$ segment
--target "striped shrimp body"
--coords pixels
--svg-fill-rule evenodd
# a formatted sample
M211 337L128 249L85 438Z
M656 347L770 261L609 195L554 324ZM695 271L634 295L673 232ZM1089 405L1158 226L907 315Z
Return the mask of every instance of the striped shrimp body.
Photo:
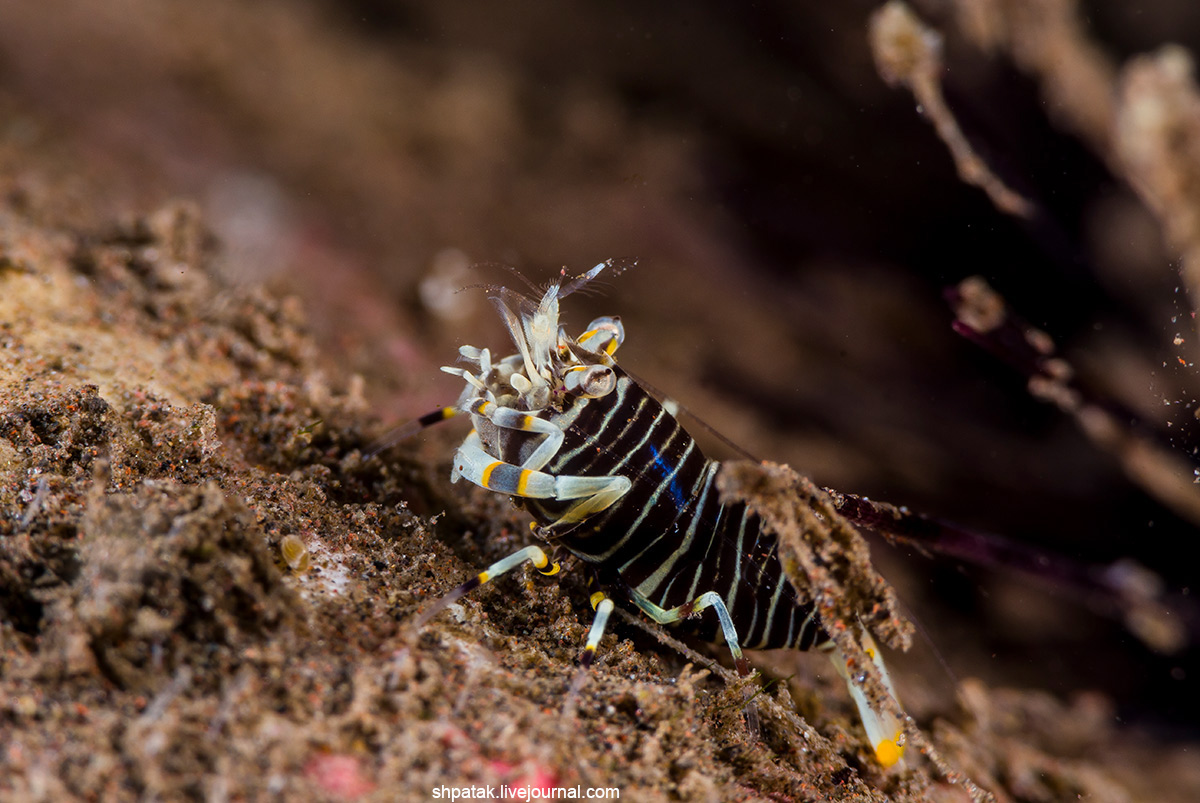
M904 741L900 724L893 715L873 707L850 677L844 660L822 629L810 604L802 602L782 571L776 538L742 502L722 502L714 485L720 463L706 458L694 440L665 407L615 364L613 355L625 336L618 317L596 318L578 338L571 338L559 327L559 302L612 264L606 261L574 280L553 283L538 302L505 287L488 288L518 351L494 362L488 350L465 346L459 350L466 365L442 368L468 383L458 403L414 422L424 426L460 414L470 415L474 428L456 452L451 476L515 498L536 519L538 537L594 566L599 576L659 624L675 624L696 616L687 625L703 640L725 642L743 676L751 671L741 648L828 649L839 672L846 680L879 763L889 767L901 759ZM547 575L558 571L541 547L529 546L487 568L426 610L418 620L418 627L469 591L528 561ZM591 597L596 614L580 662L590 666L614 603L599 591ZM890 682L880 653L864 630L861 639L890 691Z

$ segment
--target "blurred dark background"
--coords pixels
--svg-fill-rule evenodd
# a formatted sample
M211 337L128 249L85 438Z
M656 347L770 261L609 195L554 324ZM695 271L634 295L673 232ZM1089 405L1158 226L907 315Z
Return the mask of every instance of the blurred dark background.
M500 347L502 331L482 299L457 287L508 278L474 263L503 261L538 281L618 255L640 261L598 297L573 299L566 316L571 329L602 313L623 315L628 330L622 362L758 457L789 463L822 484L893 502L1091 564L1129 557L1157 572L1174 593L1194 585L1193 524L1155 500L1061 413L1027 395L1024 379L952 333L943 290L971 274L985 276L1022 316L1051 335L1091 390L1126 407L1173 450L1190 459L1199 445L1192 312L1155 217L1097 153L1058 122L1036 81L1000 51L984 52L958 33L951 3L914 4L947 34L944 92L969 140L996 172L1040 209L1027 222L998 213L981 191L965 184L911 96L879 79L865 39L872 3L638 3L232 2L60 2L0 5L0 135L7 150L25 149L101 188L115 210L177 196L196 199L222 244L221 268L232 282L267 282L300 296L333 363L362 375L384 421L404 420L453 398L457 384L435 371L463 342ZM1077 600L1013 579L1001 569L925 559L879 544L880 559L955 674L1060 692L1096 688L1113 696L1121 716L1155 728L1195 730L1200 696L1188 693L1200 668L1196 646L1161 656ZM1198 52L1200 7L1186 0L1081 3L1082 28L1113 65L1172 41ZM105 209L65 210L87 224L102 226ZM34 211L45 200L34 186L20 186ZM918 656L914 671L943 671Z

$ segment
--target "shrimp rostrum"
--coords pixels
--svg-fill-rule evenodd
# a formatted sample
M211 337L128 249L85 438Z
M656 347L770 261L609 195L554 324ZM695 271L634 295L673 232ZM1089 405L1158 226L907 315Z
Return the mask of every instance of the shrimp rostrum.
M516 499L535 519L535 536L550 546L563 548L594 567L601 580L659 624L687 623L700 639L727 644L741 675L751 671L742 649L826 649L848 684L878 762L889 767L901 759L904 742L902 725L893 714L872 705L849 677L844 659L823 629L812 604L804 602L783 573L776 538L744 502L722 500L715 486L719 462L705 458L696 442L665 407L618 366L613 356L625 336L619 317L599 317L573 338L559 324L559 302L613 265L605 261L572 281L560 276L537 301L506 287L487 288L516 346L516 353L495 360L487 348L461 347L462 365L442 368L467 382L458 403L424 417L414 424L421 427L460 414L470 415L473 428L454 456L452 476ZM542 546L529 546L487 568L424 611L418 626L465 594L527 561L547 575L558 571ZM599 591L590 600L596 613L580 662L591 664L614 602ZM864 630L858 636L891 690L880 652Z

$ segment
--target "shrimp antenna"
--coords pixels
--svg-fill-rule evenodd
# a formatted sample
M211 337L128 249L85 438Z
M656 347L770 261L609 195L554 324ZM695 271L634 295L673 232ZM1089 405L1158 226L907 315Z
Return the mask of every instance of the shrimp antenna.
M486 261L486 262L473 263L472 268L476 269L489 268L497 268L502 269L516 276L525 286L531 292L538 296L544 292L544 288L540 288L531 280L513 266L502 262ZM496 286L489 284L468 285L468 287L483 287L488 289L492 289Z
M637 260L632 258L611 258L598 264L588 271L564 284L557 294L559 300L572 293L580 290L590 283L593 279L605 269L609 269L611 276L616 276L637 265Z

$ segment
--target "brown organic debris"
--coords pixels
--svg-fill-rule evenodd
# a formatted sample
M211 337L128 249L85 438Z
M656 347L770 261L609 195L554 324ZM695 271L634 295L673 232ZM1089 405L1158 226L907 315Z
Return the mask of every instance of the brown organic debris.
M737 461L724 464L717 483L723 498L744 500L762 518L767 530L777 535L783 571L795 589L814 604L822 625L845 658L848 669L873 705L904 722L906 739L929 759L944 780L962 785L976 802L993 800L992 795L952 767L883 685L883 680L857 637L860 622L893 649L907 649L911 643L913 625L898 612L895 592L871 564L866 542L853 526L837 512L827 493L785 465Z
M1195 81L1193 57L1180 47L1169 46L1152 55L1133 59L1123 70L1118 86L1119 101L1116 120L1116 150L1131 183L1160 219L1168 241L1182 259L1182 275L1194 309L1200 309L1200 92Z
M942 57L942 36L923 23L907 5L899 0L892 0L872 14L870 22L870 44L880 75L891 85L903 85L910 89L918 103L920 109L932 122L938 135L950 151L961 179L984 190L997 208L1008 214L1024 217L1032 215L1034 208L1032 203L1006 185L987 165L971 146L946 103L941 89Z

